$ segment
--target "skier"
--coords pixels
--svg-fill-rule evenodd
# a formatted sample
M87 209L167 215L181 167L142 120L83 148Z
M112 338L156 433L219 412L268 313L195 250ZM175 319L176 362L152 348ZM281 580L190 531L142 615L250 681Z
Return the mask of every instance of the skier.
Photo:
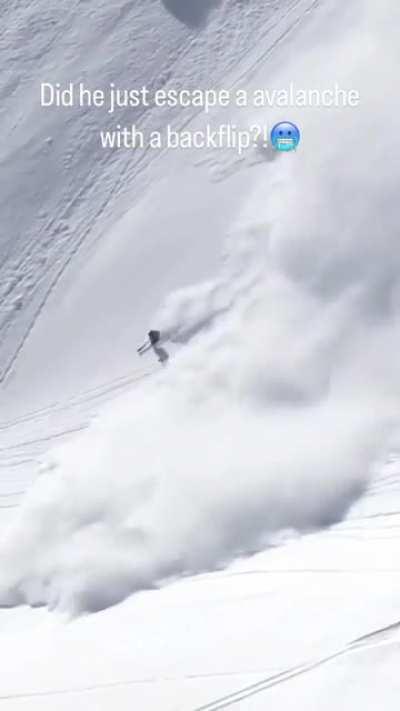
M148 332L148 337L141 347L137 348L139 355L141 355L154 346L159 343L161 339L161 332L156 330L152 330Z
M148 351L148 350L153 349L157 356L160 363L166 364L169 358L167 351L161 347L160 343L161 339L161 335L160 331L152 330L148 333L148 337L142 346L137 349L139 355L142 355Z

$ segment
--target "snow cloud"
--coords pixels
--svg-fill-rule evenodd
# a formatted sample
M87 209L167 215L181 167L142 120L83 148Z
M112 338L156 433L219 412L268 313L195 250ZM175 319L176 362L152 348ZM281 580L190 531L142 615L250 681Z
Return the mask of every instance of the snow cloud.
M400 272L398 187L400 166L391 159L400 150L396 114L399 100L391 95L389 84L397 38L371 4L369 16L357 19L363 34L356 49L351 28L341 36L340 47L319 47L306 55L294 70L313 84L322 63L327 74L359 81L366 104L362 111L307 112L302 150L266 164L262 179L243 207L242 217L227 239L227 256L218 279L171 295L160 310L158 324L174 340L185 344L164 372L112 404L80 438L54 452L29 494L1 549L0 604L44 604L74 613L99 610L138 590L156 586L175 576L218 568L235 558L274 543L281 530L304 532L339 520L366 486L373 463L391 431L398 410L399 386L398 371L400 294L398 276ZM372 59L379 50L380 70Z

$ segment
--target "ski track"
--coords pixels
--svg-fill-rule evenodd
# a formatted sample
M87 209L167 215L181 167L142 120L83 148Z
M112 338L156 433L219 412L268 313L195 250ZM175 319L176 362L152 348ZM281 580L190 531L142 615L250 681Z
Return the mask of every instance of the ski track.
M154 367L137 369L94 387L79 392L64 402L57 402L25 414L11 420L0 422L0 509L16 508L19 504L16 498L20 499L36 477L42 455L57 442L66 440L88 427L92 419L102 406L135 385L154 374L158 369ZM14 490L21 480L25 483ZM12 491L7 490L11 485ZM9 468L13 468L12 475Z
M263 693L276 686L289 682L298 677L309 673L340 658L351 655L363 650L373 649L381 645L400 644L400 639L397 634L400 630L400 621L396 621L386 626L356 638L340 648L315 659L268 676L258 681L190 710L191 711L218 711L233 706L254 696ZM179 677L154 677L126 680L90 685L85 687L73 688L54 689L13 694L0 695L0 701L7 701L54 696L77 695L120 687L161 684L179 681L185 681L223 677L229 677L261 674L261 671L222 671L214 673L205 673L199 672L183 675Z
M391 635L398 631L400 627L400 622L396 622L386 627L369 633L364 636L352 641L342 648L308 663L289 669L271 677L268 677L256 683L224 696L214 701L192 709L192 711L219 711L222 709L230 707L266 691L278 685L291 681L297 677L307 674L339 658L353 654L363 649L368 649L373 648L382 644L399 644L398 640L390 640Z

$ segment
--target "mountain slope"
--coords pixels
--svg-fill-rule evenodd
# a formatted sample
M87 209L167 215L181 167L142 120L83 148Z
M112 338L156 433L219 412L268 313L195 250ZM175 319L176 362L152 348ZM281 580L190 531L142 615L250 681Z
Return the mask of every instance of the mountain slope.
M100 76L108 46L115 48L115 67L129 66L127 30L141 36L148 57L134 64L147 78L162 77L163 50L166 68L175 67L166 81L280 87L293 81L300 86L322 88L337 83L361 90L359 109L293 109L289 117L278 110L213 112L212 126L227 118L244 126L291 117L302 127L300 151L274 159L254 148L241 160L229 151L182 152L138 159L126 153L101 158L93 147L71 164L72 191L63 172L47 184L49 214L60 220L61 235L72 229L74 242L58 237L52 245L61 258L47 273L55 283L49 299L37 288L5 325L1 496L9 515L2 528L0 594L4 663L0 697L5 708L77 708L212 709L233 707L253 711L272 703L283 709L397 709L399 504L398 424L399 260L397 246L398 100L390 84L398 60L397 3L350 3L345 10L335 2L272 4L221 1L187 16L188 3L68 6L62 20L77 31L63 35L77 64ZM135 344L151 325L168 334L171 363L164 371L152 357L136 362ZM30 124L45 139L58 131L72 145L94 118L54 116ZM41 156L24 156L19 130L15 165L24 177L49 165ZM22 230L24 246L5 246L5 263L41 246ZM142 116L142 122L189 121L192 128L204 125L205 116ZM18 29L27 10L18 3L7 11ZM58 167L63 150L55 140L46 144ZM23 51L44 52L41 32ZM58 44L47 47L46 71L57 58ZM30 198L24 220L35 214L36 200ZM68 227L62 209L67 192ZM115 196L102 209L104 194ZM80 31L85 55L78 54ZM32 317L40 300L40 318Z

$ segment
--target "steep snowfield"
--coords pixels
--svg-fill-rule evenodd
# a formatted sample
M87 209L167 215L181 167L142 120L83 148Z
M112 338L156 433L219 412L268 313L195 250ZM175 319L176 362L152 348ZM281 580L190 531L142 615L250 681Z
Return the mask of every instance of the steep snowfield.
M5 212L8 237L16 229L20 242L4 243L4 274L11 273L3 332L2 500L12 513L1 541L0 603L13 609L0 613L4 651L0 698L6 708L256 709L397 709L399 692L399 483L398 449L399 252L397 203L399 131L395 128L399 101L392 86L399 45L397 3L351 2L345 10L332 1L267 4L250 2L203 3L202 10L190 11L190 3L78 4L64 13L53 7L64 45L47 46L51 29L31 38L22 51L34 53L36 77L28 77L27 86L56 64L70 46L62 76L126 72L127 81L283 87L292 81L303 87L330 87L335 82L359 89L362 97L360 109L295 109L289 115L303 127L301 151L271 159L258 150L240 160L227 151L135 157L125 153L105 157L89 141L84 152L75 152L65 174L58 172L66 153L88 137L92 114L71 117L56 112L44 120L33 97L29 122L21 94L11 91L6 119L17 123L5 159L31 190L42 190L31 172L44 171L43 196L31 194L24 211L8 197ZM170 336L172 357L167 370L150 357L134 365L134 346L148 326L158 326ZM49 253L41 241L49 233L37 231L36 210L58 218ZM100 611L66 625L59 613L14 607L42 605L69 614ZM204 117L146 115L143 122L189 121L201 126ZM20 33L28 19L26 7L15 6L9 25ZM229 116L246 126L262 118L255 110ZM132 30L142 40L132 55L128 48ZM23 500L9 486L17 481L21 492L33 480ZM15 202L23 184L8 185ZM282 112L267 112L270 125ZM216 111L211 118L215 125L222 119Z
M190 119L190 112L120 109L110 118L104 110L40 108L40 82L59 82L63 87L82 80L89 88L106 87L112 82L122 87L147 85L151 89L163 87L208 87L225 80L242 62L249 61L255 44L275 42L282 28L293 25L312 1L274 3L270 4L233 2L193 3L207 9L193 11L193 23L187 25L189 3L178 1L91 2L43 0L35 3L8 3L1 30L2 74L0 81L2 144L0 158L2 165L1 208L2 222L1 259L1 332L0 361L2 380L9 379L18 367L18 396L47 403L42 383L35 388L34 381L39 361L43 367L43 334L48 330L64 334L65 341L46 351L47 389L55 395L59 382L59 369L67 357L72 376L66 375L62 396L70 379L71 393L77 386L78 370L84 387L96 375L102 380L113 360L116 375L125 367L121 353L127 353L135 341L127 335L132 312L146 310L138 298L141 274L147 275L145 266L156 251L148 232L154 232L160 245L160 225L167 233L177 229L174 217L187 197L183 194L171 220L171 194L187 191L191 205L198 196L197 178L180 182L177 177L166 190L157 187L157 154L148 152L108 152L100 148L99 130L136 122L144 130L163 126L168 120L180 125ZM84 262L91 245L106 236L108 245L119 240L115 233L116 218L142 199L152 202L140 220L140 206L129 224L129 273L120 273L126 261L128 234L118 255L118 243L113 250L113 276L106 301L109 305L104 314L97 294L88 294L87 277L80 297L87 311L78 318L75 301L65 303L70 290L59 282L67 266L73 269L79 249ZM190 212L175 241L171 235L159 257L164 273L182 251L182 242L194 213ZM212 255L200 257L199 276L207 274L219 251L218 238L214 235ZM182 269L161 284L160 294L192 276ZM50 324L37 317L60 304L64 307ZM65 276L73 282L76 294L80 266ZM219 227L222 219L215 217L209 228ZM164 159L159 180L168 175ZM155 282L161 277L153 264ZM139 327L146 325L147 310ZM149 212L157 213L150 224ZM7 402L7 414L14 393ZM145 190L151 184L154 194ZM209 29L202 26L209 18Z

